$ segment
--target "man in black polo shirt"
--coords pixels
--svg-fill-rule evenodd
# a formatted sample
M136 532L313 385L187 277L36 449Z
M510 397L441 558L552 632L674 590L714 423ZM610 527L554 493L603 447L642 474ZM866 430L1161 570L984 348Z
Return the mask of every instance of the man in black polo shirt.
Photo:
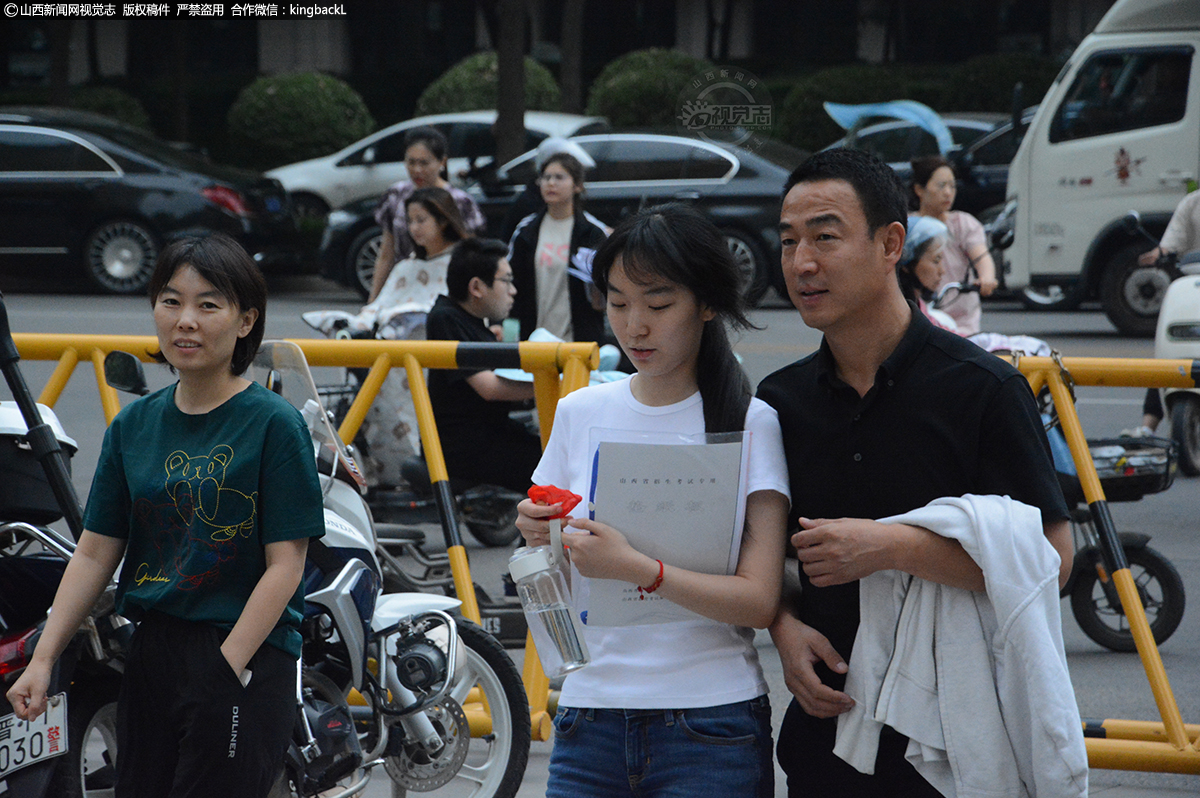
M541 458L540 441L509 416L514 402L533 399L533 384L504 379L490 370L469 369L431 370L427 383L448 472L454 482L499 485L521 493L528 491L532 472ZM497 339L484 320L499 321L508 316L516 291L512 283L512 271L506 259L507 248L501 241L469 238L457 244L448 265L446 282L449 295L439 296L426 319L426 337L430 340L451 340L495 343Z
M859 620L858 579L891 568L937 583L983 591L982 571L957 542L917 527L880 524L872 520L917 509L937 498L977 494L1003 494L1040 509L1046 536L1062 558L1060 581L1070 572L1072 543L1065 508L1033 396L1026 381L1013 367L957 336L935 328L902 296L894 270L905 239L906 204L902 188L887 165L864 153L841 149L819 152L797 168L787 181L781 214L782 261L789 295L807 325L825 333L819 351L763 379L757 395L778 410L790 472L793 536L800 563L801 595L786 602L770 631L784 663L785 680L794 697L780 731L778 754L793 796L938 796L937 791L903 758L908 739L885 726L873 775L863 775L832 753L838 715L849 710L853 702L842 690Z

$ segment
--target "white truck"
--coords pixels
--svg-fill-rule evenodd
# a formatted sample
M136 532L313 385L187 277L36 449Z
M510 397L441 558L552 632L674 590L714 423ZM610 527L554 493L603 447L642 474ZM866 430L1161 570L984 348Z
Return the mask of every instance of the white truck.
M1015 238L1006 256L1009 266L1005 284L1023 290L1028 304L1068 308L1098 296L1108 317L1123 334L1153 336L1163 296L1172 279L1178 275L1158 267L1138 265L1138 256L1154 245L1126 229L1121 220L1131 210L1137 210L1150 233L1160 236L1180 199L1195 186L1200 165L1200 0L1118 0L1071 56L1042 101L1010 167L1007 196Z

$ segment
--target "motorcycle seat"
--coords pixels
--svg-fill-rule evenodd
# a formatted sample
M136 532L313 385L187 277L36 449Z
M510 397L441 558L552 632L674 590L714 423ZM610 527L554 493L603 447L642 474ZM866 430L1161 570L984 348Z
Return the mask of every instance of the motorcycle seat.
M419 546L424 544L426 540L425 533L419 529L399 524L376 522L375 527L377 541L383 542L406 543Z

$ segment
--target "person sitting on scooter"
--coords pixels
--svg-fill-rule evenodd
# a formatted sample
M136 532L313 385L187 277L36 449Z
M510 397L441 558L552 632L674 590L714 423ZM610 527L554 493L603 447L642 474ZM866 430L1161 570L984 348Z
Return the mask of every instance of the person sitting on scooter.
M388 340L420 339L424 337L423 323L437 296L445 293L445 275L452 249L457 242L472 235L466 228L451 194L441 187L418 188L405 200L406 236L412 249L411 254L394 265L376 298L367 304L355 315L339 310L321 310L305 312L301 316L310 326L329 336L373 337Z
M257 265L237 242L222 233L171 242L162 252L148 286L160 350L153 355L179 376L176 383L125 406L106 432L84 516L84 530L63 577L36 653L7 696L19 717L31 721L45 710L51 670L123 560L116 595L116 611L139 624L128 648L116 715L116 796L225 796L265 798L278 777L295 722L304 592L301 588L309 539L324 535L322 499L310 434L302 415L280 396L242 377L260 346L265 324L266 284Z
M1158 245L1139 256L1138 264L1152 268L1160 258L1170 254L1181 255L1200 249L1200 191L1192 191L1178 204ZM1134 428L1121 431L1122 437L1146 437L1154 435L1165 414L1161 393L1158 388L1149 388L1143 402L1143 414L1141 424Z
M499 485L524 494L541 455L540 441L509 416L515 402L533 399L533 384L506 380L490 370L463 368L455 370L431 370L427 383L448 472L452 479L475 484ZM491 239L468 239L457 245L448 265L447 280L448 295L439 296L425 322L428 340L496 342L496 335L487 325L507 318L516 293L504 243Z
M957 326L953 318L946 313L930 306L934 293L941 283L945 272L942 262L944 246L949 236L947 225L935 218L910 214L908 218L908 232L900 259L897 263L897 276L905 297L916 304L919 310L936 326L951 332L957 332Z

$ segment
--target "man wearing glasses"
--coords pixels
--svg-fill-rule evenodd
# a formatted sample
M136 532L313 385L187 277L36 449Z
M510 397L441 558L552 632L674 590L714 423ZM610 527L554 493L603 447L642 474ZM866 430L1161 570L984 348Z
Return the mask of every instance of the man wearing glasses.
M506 379L487 369L463 368L455 370L431 369L428 385L448 473L456 483L499 485L524 494L530 485L530 477L542 454L538 438L508 416L515 403L534 398L532 383ZM505 245L498 240L469 238L456 245L447 268L447 294L437 299L426 320L426 339L495 343L498 338L488 323L499 323L508 316L517 292Z

